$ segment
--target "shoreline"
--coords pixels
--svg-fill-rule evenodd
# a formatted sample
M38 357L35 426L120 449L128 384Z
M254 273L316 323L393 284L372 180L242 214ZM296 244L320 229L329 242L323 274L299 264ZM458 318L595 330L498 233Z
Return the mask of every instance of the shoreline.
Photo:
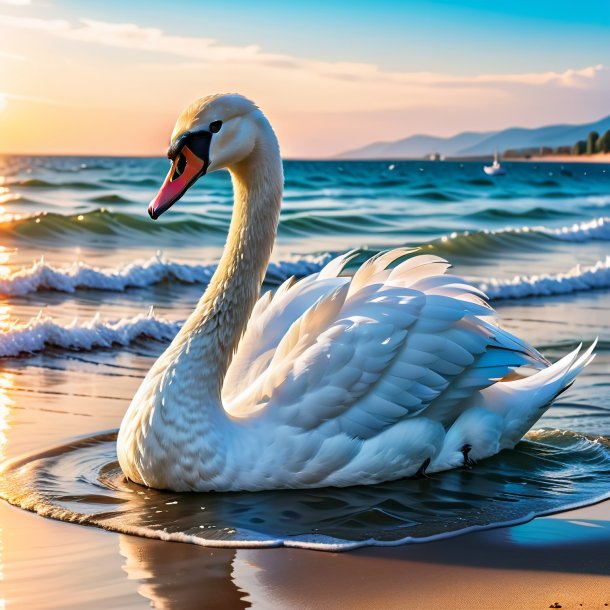
M548 155L525 157L503 158L502 161L506 163L513 162L542 162L565 163L591 163L610 164L610 153L602 153L604 154L586 155Z
M4 586L7 603L28 607L62 607L62 602L79 592L78 603L88 607L149 607L178 608L199 606L206 600L215 607L258 607L413 608L466 610L475 607L509 610L521 608L547 608L557 603L565 610L585 608L606 609L610 603L610 500L547 517L539 517L525 524L477 532L434 542L394 547L370 547L338 553L282 548L260 549L217 549L117 534L95 528L50 520L0 502L0 517L4 528L3 561L6 569ZM66 565L50 561L61 541L69 554L74 546L89 549L89 566L102 565L117 576L120 585L100 598L97 569L66 570ZM23 561L45 569L26 570ZM49 600L49 590L53 590L53 601Z
M296 556L297 551L282 553L278 550L265 553L243 552L240 558L259 570L243 578L238 565L234 570L236 581L257 607L327 607L332 603L341 608L435 608L469 609L478 607L505 610L521 608L547 608L556 603L565 609L588 607L605 609L610 602L610 557L606 551L610 540L610 501L549 517L537 518L527 524L465 535L437 542L389 548L371 547L337 555L325 554L321 557L310 552ZM255 577L259 587L249 585Z

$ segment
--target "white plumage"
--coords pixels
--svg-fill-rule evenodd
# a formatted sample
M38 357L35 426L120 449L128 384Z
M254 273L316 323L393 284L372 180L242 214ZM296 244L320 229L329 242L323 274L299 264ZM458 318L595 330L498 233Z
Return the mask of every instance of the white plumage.
M224 164L232 173L236 195L234 218L222 261L202 300L174 341L149 372L122 422L118 443L119 460L127 477L150 486L178 490L250 490L369 484L466 465L515 445L561 391L567 387L592 357L593 345L580 358L578 349L552 365L530 346L500 328L482 292L446 272L450 264L438 257L399 249L381 254L364 263L351 278L340 275L351 255L335 258L322 271L298 281L288 280L273 295L266 293L254 302L270 254L281 198L281 168L275 135L259 110L237 95L202 99L179 119L175 135L233 114L249 127L232 126L232 150L249 150L245 157ZM237 98L241 114L232 112ZM212 151L210 170L216 169Z

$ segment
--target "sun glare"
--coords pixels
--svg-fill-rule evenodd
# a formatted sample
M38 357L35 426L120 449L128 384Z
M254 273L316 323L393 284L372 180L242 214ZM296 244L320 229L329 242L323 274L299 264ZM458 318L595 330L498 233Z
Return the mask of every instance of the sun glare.
M4 109L6 106L6 97L4 94L0 93L0 111L4 110Z

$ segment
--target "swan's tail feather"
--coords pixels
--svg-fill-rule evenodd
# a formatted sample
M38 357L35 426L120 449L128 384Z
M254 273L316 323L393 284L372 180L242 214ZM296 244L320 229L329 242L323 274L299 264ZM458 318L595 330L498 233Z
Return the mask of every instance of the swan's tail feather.
M598 338L596 338L589 347L584 353L570 368L568 375L568 383L572 383L579 373L594 360L595 356L594 350L598 342Z
M595 356L593 352L597 343L596 339L588 349L581 353L581 345L553 364L532 375L515 380L496 383L481 392L482 406L504 417L504 428L501 440L502 448L513 447L540 417L556 398L570 387L576 378Z
M581 354L582 344L555 363L533 375L518 381L512 382L517 385L521 382L522 387L535 388L544 391L545 394L551 393L550 402L571 385L580 372L594 359L595 355L593 352L597 344L597 338L584 353Z

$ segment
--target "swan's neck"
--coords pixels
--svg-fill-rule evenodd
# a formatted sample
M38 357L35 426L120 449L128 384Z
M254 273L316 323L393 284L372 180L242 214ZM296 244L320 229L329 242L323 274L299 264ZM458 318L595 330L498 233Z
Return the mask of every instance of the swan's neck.
M219 404L223 380L258 296L271 254L277 229L283 188L283 171L277 141L266 119L263 125L263 135L247 159L230 169L234 191L234 208L228 236L222 257L208 287L177 338L183 345L188 355L181 363L185 369L192 368L192 376L197 379L203 400Z

